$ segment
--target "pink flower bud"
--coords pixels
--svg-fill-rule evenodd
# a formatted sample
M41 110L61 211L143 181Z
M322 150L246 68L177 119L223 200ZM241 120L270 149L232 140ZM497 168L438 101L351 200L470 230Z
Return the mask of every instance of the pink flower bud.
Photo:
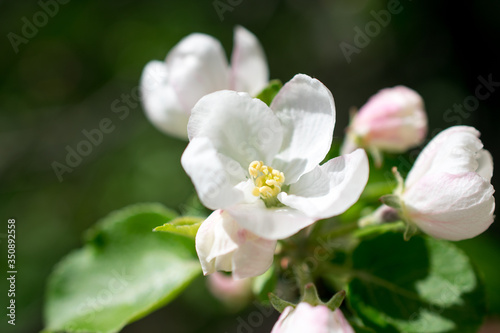
M433 237L456 241L474 237L483 232L490 226L494 219L495 200L493 196L494 190L490 182L493 171L493 162L490 153L484 149L479 137L480 133L475 128L464 126L455 126L441 132L426 146L417 159L405 181L405 187L401 196L404 203L403 212L404 218L417 226L423 231Z
M395 86L397 87L383 89L371 98L355 115L349 127L347 136L342 149L342 154L348 153L359 147L370 149L370 148L389 152L403 152L422 143L427 131L427 118L424 108L421 96L413 90L403 86Z
M232 309L238 310L245 306L248 303L252 296L252 279L249 278L237 280L230 276L216 271L215 273L208 276L208 287L212 294L223 303Z
M354 333L353 329L349 324L343 315L340 309L332 311L327 307L323 305L313 306L304 302L300 302L295 309L288 307L284 310L274 327L271 333L302 333L306 332L311 333Z

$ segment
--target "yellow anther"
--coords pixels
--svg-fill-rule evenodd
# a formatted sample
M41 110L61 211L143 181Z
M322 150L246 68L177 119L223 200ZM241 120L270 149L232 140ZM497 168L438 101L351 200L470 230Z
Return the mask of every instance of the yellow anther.
M255 186L251 193L255 196L259 196L265 200L271 199L276 197L281 191L282 186L285 180L284 174L278 170L274 169L270 166L264 165L262 161L254 161L250 163L248 170L250 175L254 182Z
M266 181L266 177L264 176L259 176L261 177L256 178L254 182L257 187L261 187L264 186L264 185Z
M262 167L263 163L262 161L253 161L249 166L249 174L253 177L257 177L259 172Z
M264 196L264 197L268 198L272 197L274 193L273 194L273 189L267 186L263 186L259 188L260 195Z

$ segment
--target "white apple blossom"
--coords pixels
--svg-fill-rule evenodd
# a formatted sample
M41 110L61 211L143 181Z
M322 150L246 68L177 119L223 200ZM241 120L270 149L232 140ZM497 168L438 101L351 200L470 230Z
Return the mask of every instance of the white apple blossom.
M213 273L217 271L232 271L233 277L237 280L263 274L272 264L276 245L276 241L264 239L255 235L247 230L241 228L229 214L221 210L216 210L204 221L200 227L196 236L196 249L205 275Z
M402 186L395 192L400 201L399 215L408 223L415 226L433 237L456 241L474 237L485 231L491 224L494 219L493 213L495 208L494 189L490 182L493 171L493 163L491 155L487 150L483 149L483 145L479 138L480 134L476 129L466 126L455 126L441 132L428 144L420 154Z
M267 85L269 77L267 62L262 48L256 37L251 32L240 26L236 26L234 36L234 47L229 67L224 50L219 41L208 35L199 33L194 33L181 40L168 54L164 62L155 60L148 63L143 70L140 85L143 106L150 121L158 128L167 134L182 138L187 139L187 124L192 108L201 97L212 92L225 89L248 92L252 95L256 95Z
M330 149L335 121L335 111L333 98L330 92L321 82L306 75L298 74L280 90L269 108L264 102L252 98L246 93L223 91L210 94L202 98L193 109L188 128L190 141L182 157L182 165L192 180L202 203L210 209L222 209L242 227L261 237L268 239L282 239L290 236L318 220L341 214L357 201L366 184L368 177L368 164L365 152L361 149L347 155L338 157L319 165Z
M291 306L286 308L281 315L274 327L271 333L302 333L306 332L311 333L354 333L353 329L345 318L340 309L336 309L335 311L331 311L327 306L323 305L313 306L305 302L300 302L294 310Z
M373 150L392 152L403 152L422 143L427 131L427 117L424 110L423 101L420 95L413 90L403 86L395 86L397 87L383 89L369 99L369 100L354 116L348 129L347 136L342 148L342 153L349 153L358 147L362 147Z

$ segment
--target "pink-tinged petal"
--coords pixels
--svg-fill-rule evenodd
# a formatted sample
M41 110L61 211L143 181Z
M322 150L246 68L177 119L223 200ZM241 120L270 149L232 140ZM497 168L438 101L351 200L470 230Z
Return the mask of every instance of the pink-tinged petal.
M243 192L241 182L245 182L245 172L239 164L232 159L224 155L217 152L210 140L205 137L198 137L191 140L183 154L181 160L182 166L193 182L201 202L207 207L214 210L231 206L245 200L245 193Z
M239 93L232 91L219 91L203 97L193 109L188 125L188 132L190 140L196 137L205 137L210 141L217 152L229 156L246 169L252 161L261 160L268 164L280 149L283 138L283 129L278 119L267 105L258 99L252 98L246 93Z
M208 288L215 297L220 300L229 307L238 309L247 304L253 295L252 290L252 279L244 279L236 280L231 276L218 272L216 272L208 276Z
M236 235L237 239L235 240L239 245L239 249L235 253L233 257L233 275L235 279L242 279L260 275L264 273L269 269L273 262L275 249L277 242L274 240L268 240L255 235L249 231L242 228L239 228Z
M324 159L330 148L332 140L335 122L335 107L333 97L330 91L319 81L303 74L298 74L294 78L284 85L271 104L271 108L279 119L284 129L284 137L280 152L271 166L284 172L286 176L286 183L291 184L297 181L300 176L312 170Z
M229 236L224 227L224 220L221 209L212 213L202 224L199 229L196 236L196 250L205 275L213 273L217 270L231 271L232 257L231 253L239 247Z
M482 144L478 138L480 134L477 130L472 127L466 126L455 126L442 131L429 142L419 155L408 175L405 181L406 187L411 187L421 177L430 172L445 171L447 166L451 166L455 170L454 173L473 171L477 169L478 165L473 159L476 153L482 148Z
M295 309L284 323L283 325L282 332L291 333L307 332L314 333L329 333L330 331L329 322L332 311L325 306L314 306L301 301Z
M183 139L187 139L187 126L189 115L178 100L177 95L169 83L169 74L165 63L158 61L151 61L145 67L142 74L140 82L141 99L145 111L148 118L152 124L165 133Z
M493 214L495 206L495 201L493 196L494 190L489 182L474 172L469 172L456 175L447 173L434 173L423 176L404 193L403 197L406 207L406 216L422 230L433 237L456 241L474 237L483 232L490 226L494 219Z
M302 176L297 183L291 185L288 194L283 192L279 194L278 198L283 204L296 209L307 215L317 219L321 219L341 214L354 204L359 198L364 189L368 180L369 171L368 160L366 154L361 148L352 153L332 159L323 165Z
M272 333L301 333L305 332L312 333L354 333L353 329L345 319L341 311L337 309L333 312L324 305L314 306L304 302L300 302L294 310L290 307L286 308L275 325L273 329Z
M284 310L281 314L278 320L274 326L271 332L272 333L281 333L285 331L282 331L283 324L285 320L294 309L293 307L289 306L284 309Z
M403 86L395 86L397 87L383 89L375 95L371 97L367 103L362 107L356 115L350 127L350 131L355 135L360 137L364 146L371 147L390 152L403 152L412 147L419 145L425 137L427 130L427 118L424 108L422 99L419 94L413 90Z
M227 208L227 211L238 223L242 227L263 238L271 240L286 239L299 231L315 222L315 219L308 216L297 210L288 207L270 208L266 208L263 202L261 201L252 204L241 204Z
M233 271L233 275L235 279L242 279L263 274L272 264L276 242L263 239L240 227L232 217L224 211L220 210L216 210L203 222L196 236L196 249L205 275L210 274L216 271Z
M225 54L220 42L210 36L198 33L194 33L181 40L167 55L166 62L169 74L169 80L170 84L176 93L181 104L188 113L200 98L207 94L212 92L229 88L229 68Z
M477 158L478 165L478 169L476 171L479 175L485 179L485 180L490 181L493 175L493 159L490 153L486 150L483 149L479 151L479 155Z
M331 325L337 328L332 330L328 333L355 333L353 329L345 318L343 314L340 309L336 309L333 313L333 323L335 324Z
M269 72L265 55L263 49L258 40L251 32L240 26L236 26L234 33L234 44L231 62L231 90L248 92L250 95L255 96L267 85L269 78Z

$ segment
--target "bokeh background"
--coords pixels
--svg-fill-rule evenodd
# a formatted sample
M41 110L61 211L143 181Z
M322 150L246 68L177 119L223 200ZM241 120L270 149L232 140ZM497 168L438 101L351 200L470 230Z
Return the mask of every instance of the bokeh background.
M0 1L0 147L1 277L5 275L7 218L15 218L17 222L17 324L14 328L1 319L0 332L38 332L42 327L42 311L45 283L54 265L66 254L82 244L81 234L100 218L114 210L138 202L160 202L181 212L194 189L178 162L186 143L163 135L148 122L138 101L133 96L144 65L152 59L161 59L182 38L192 32L208 33L220 40L229 56L232 49L233 27L239 23L256 34L265 49L272 77L287 82L295 73L305 73L320 79L334 93L337 109L336 140L342 138L350 106L360 106L380 88L403 84L415 89L423 96L429 116L430 138L436 130L459 124L473 125L480 130L485 147L500 161L500 86L472 111L457 113L452 110L455 104L461 105L468 96L474 96L479 76L499 82L500 2L492 0L462 1L400 1L401 11L362 48L347 61L339 47L343 41L355 46L356 27L362 30L374 17L370 12L388 8L386 0L342 0L338 1L298 0L220 0L232 9L218 15L213 0L155 1L67 1L63 4L58 2L58 11L15 51L8 37L10 32L22 36L23 17L33 23L33 16L43 9L38 1ZM208 294L200 277L176 302L125 328L122 332L237 332L237 317L246 318L252 307L235 314L225 314L223 307L212 298L199 302L200 295ZM484 236L461 244L473 257L483 273L490 292L490 317L500 316L500 238L500 226L497 221ZM71 173L63 174L63 181L59 181L51 166L54 161L65 163L66 146L75 147L84 137L81 131L97 128L102 118L110 118L115 127ZM128 116L121 119L112 110L112 104L129 108ZM6 306L6 279L0 281L1 307ZM273 314L266 324L253 332L269 332L275 319ZM496 189L500 188L498 171L492 180Z

